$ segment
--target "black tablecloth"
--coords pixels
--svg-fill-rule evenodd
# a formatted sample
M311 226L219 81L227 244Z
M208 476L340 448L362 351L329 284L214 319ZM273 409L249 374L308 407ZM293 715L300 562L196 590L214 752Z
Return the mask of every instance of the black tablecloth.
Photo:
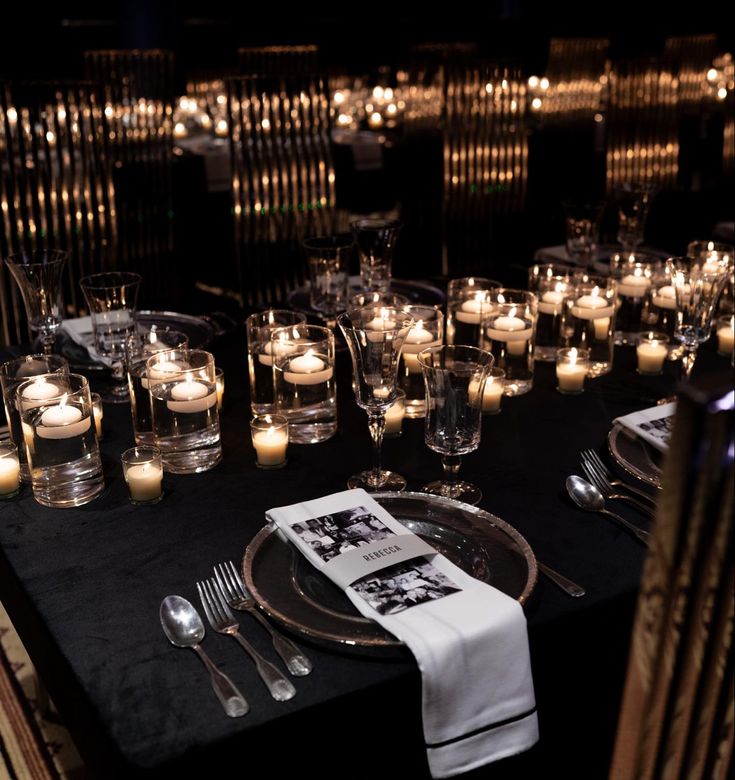
M278 772L311 770L318 776L427 776L420 724L420 679L412 658L382 659L353 656L303 642L314 662L314 674L294 680L299 694L288 703L273 702L241 649L231 640L209 630L203 646L243 690L251 703L251 714L239 719L226 718L195 655L170 646L160 629L158 611L162 597L177 592L197 604L195 581L211 575L214 562L241 558L250 538L263 526L265 509L344 490L346 477L370 463L370 445L365 416L354 404L341 353L338 434L323 445L289 447L289 465L281 471L257 471L250 442L244 334L237 332L213 346L217 361L225 370L227 386L222 422L224 462L207 474L165 477L166 498L154 507L137 507L129 504L118 455L132 444L129 406L105 406L106 435L102 445L106 484L104 494L86 506L61 511L39 506L27 486L19 498L0 505L0 580L2 600L84 757L100 778L157 776L232 767L261 777L265 765ZM552 364L537 364L534 390L526 396L505 400L501 415L484 419L481 449L463 459L462 474L483 488L482 506L513 525L528 539L539 559L586 586L588 596L573 601L542 577L526 607L542 739L533 750L471 774L488 778L525 777L541 771L588 779L604 778L612 745L644 548L617 525L577 509L564 494L565 476L579 471L579 450L590 447L603 451L613 417L652 404L675 387L674 366L660 379L637 376L632 348L617 348L615 371L590 383L581 397L557 394ZM423 444L423 421L405 421L403 437L384 443L384 463L406 475L411 490L440 474L440 458ZM255 645L275 660L267 635L246 615L240 615L242 626ZM701 362L726 369L726 360L705 354ZM635 511L619 505L620 512L641 523Z

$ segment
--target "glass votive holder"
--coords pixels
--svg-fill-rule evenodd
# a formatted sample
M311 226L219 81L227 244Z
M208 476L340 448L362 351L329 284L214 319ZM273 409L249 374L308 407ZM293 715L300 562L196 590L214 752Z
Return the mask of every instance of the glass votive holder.
M466 345L484 348L485 341L481 326L490 313L489 293L503 286L500 282L490 279L475 277L452 279L448 285L447 300L446 345Z
M403 420L406 415L406 393L398 388L396 400L385 412L385 420L384 437L389 438L396 438L400 436L402 432L402 426Z
M655 278L660 275L661 263L658 258L642 253L633 253L625 254L615 253L610 260L610 273L617 283L617 295L614 339L616 344L635 344L641 331L645 329L647 316L652 304L653 284Z
M256 467L263 469L276 469L284 467L287 463L286 455L289 438L289 425L286 417L278 414L268 414L254 417L250 424L253 447L256 452Z
M660 332L649 331L640 334L638 342L636 346L637 364L637 370L640 375L660 375L663 371L663 365L669 354L669 337L665 334Z
M408 418L424 418L426 405L424 380L417 354L427 348L438 348L442 346L444 333L444 316L438 307L422 305L405 306L403 310L413 318L414 324L408 333L402 347L398 373L398 382L405 395L405 413Z
M735 316L721 316L716 321L715 329L717 337L717 350L720 355L728 358L732 357L735 344Z
M557 389L560 393L571 395L581 394L584 390L584 383L590 367L589 350L572 347L559 349L557 353L556 365Z
M565 333L567 302L574 294L574 287L571 280L568 276L542 276L534 292L538 295L538 312L535 339L534 360L554 362L558 348L564 345Z
M567 336L569 345L588 351L590 360L589 373L590 377L600 376L612 371L614 348L613 333L615 317L616 283L611 277L597 277L586 275L576 286L573 299L570 303Z
M409 298L401 294L387 291L375 290L369 290L353 294L349 299L349 308L376 305L380 305L390 307L397 307L410 304Z
M217 406L218 412L221 412L223 407L223 402L225 387L225 378L223 369L219 367L215 367L215 379L217 398Z
M505 387L505 371L499 367L494 367L489 370L486 378L482 401L482 414L495 415L500 414L501 408L501 403ZM470 400L473 400L477 393L477 387L476 383L471 383L469 387Z
M558 263L541 263L532 265L529 269L528 274L528 290L535 293L539 291L541 285L545 282L556 278L566 282L571 279L569 266Z
M128 449L122 453L121 458L124 477L128 486L130 501L134 504L154 504L160 501L163 496L162 482L163 472L161 453L159 448L151 446L139 446Z
M103 436L103 419L104 415L101 396L97 393L90 393L90 397L92 405L96 433L98 440L101 440Z
M10 440L4 440L0 442L0 500L4 500L12 498L18 494L20 490L20 464L16 445Z

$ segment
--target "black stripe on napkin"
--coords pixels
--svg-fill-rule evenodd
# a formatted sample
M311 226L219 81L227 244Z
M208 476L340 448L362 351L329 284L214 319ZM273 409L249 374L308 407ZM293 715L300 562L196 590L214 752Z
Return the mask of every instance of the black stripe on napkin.
M426 743L426 747L430 749L441 748L475 736L524 719L536 712L536 707L533 708L521 714L506 719L502 721L496 722L463 735L438 743Z

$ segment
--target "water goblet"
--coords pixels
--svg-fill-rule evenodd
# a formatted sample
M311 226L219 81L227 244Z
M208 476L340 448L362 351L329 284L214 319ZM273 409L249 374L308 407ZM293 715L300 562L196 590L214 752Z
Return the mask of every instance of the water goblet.
M13 254L5 258L6 265L19 286L31 330L38 335L44 354L51 355L57 330L62 322L60 299L61 287L61 278L68 256L67 252L56 250L40 250Z
M458 479L462 455L476 450L480 441L483 397L486 379L493 366L494 358L490 352L473 347L452 345L423 351L418 356L425 382L427 403L425 430L425 442L430 449L441 454L444 478L425 485L423 491L477 505L482 497L481 489L471 483Z
M352 361L354 378L353 385L357 404L368 413L369 428L373 443L373 468L349 477L348 488L363 488L369 491L386 490L404 490L407 481L399 474L381 469L381 449L385 426L385 412L397 399L396 382L400 353L407 335L414 323L410 315L402 309L395 307L367 306L353 308L338 316L337 320L349 348Z
M402 226L400 220L363 218L351 222L351 229L358 247L360 258L360 269L361 285L364 290L388 290L392 276L392 261L395 245Z

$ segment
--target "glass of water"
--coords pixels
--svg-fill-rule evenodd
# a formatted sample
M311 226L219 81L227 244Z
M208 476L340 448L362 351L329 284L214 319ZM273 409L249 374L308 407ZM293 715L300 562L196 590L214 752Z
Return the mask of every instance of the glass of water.
M336 315L347 308L349 289L349 273L350 261L355 245L351 235L335 235L331 236L319 236L304 240L303 245L308 263L310 283L310 306L322 315L328 327L332 328L336 327Z
M402 225L399 220L391 219L379 219L366 218L356 220L351 223L352 231L359 250L361 286L365 290L388 290L392 276L392 260L395 247Z

